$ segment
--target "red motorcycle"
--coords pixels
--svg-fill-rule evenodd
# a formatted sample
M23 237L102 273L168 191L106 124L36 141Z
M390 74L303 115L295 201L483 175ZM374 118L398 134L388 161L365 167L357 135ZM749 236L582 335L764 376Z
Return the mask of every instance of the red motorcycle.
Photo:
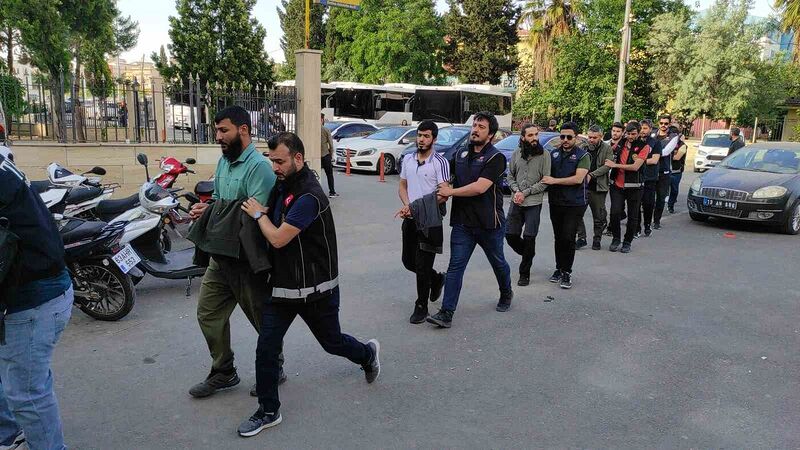
M164 157L161 159L160 166L161 174L152 181L156 183L160 186L168 190L172 188L179 175L188 173L195 174L195 172L186 166L197 163L194 158L188 158L183 162L173 157Z

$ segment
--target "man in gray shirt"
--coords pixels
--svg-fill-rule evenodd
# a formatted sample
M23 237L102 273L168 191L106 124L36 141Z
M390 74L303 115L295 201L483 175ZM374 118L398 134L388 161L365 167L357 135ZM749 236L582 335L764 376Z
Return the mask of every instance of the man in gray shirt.
M594 224L592 250L601 250L601 239L603 231L607 224L606 199L609 187L609 174L610 168L604 165L605 159L613 160L613 152L610 144L602 140L603 131L598 125L594 125L589 128L588 136L589 146L587 150L591 158L591 166L588 177L588 198ZM575 245L577 249L583 248L588 244L586 227L582 219L578 225L578 238Z

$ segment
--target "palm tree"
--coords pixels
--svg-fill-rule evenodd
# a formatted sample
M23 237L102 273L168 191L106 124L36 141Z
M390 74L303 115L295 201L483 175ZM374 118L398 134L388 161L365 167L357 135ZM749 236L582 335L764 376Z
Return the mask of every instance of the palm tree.
M796 62L800 60L800 0L775 0L774 6L779 13L781 18L780 25L781 31L786 32L792 30L794 31L793 38L793 57Z
M521 22L527 25L529 29L529 43L533 51L534 77L536 81L550 80L553 75L553 52L556 39L570 35L576 28L581 15L580 8L580 0L528 0L523 7Z

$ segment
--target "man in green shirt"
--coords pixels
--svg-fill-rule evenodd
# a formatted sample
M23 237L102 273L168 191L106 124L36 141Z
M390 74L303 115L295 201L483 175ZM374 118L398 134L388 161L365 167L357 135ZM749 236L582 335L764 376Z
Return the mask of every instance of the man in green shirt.
M254 275L247 261L219 255L211 255L209 265L203 279L198 299L197 316L201 330L205 338L213 361L211 371L207 378L190 389L190 395L197 398L207 397L219 390L233 387L240 382L234 363L234 356L230 342L230 316L238 303L257 333L260 328L262 303L269 300L269 291L265 274ZM257 151L251 139L251 125L249 113L243 107L233 106L220 111L215 118L216 140L223 151L215 172L213 200L244 200L252 197L263 203L267 201L276 180L271 163ZM190 214L193 220L199 218L210 207L206 202L193 205ZM281 370L281 381L285 381L286 377Z

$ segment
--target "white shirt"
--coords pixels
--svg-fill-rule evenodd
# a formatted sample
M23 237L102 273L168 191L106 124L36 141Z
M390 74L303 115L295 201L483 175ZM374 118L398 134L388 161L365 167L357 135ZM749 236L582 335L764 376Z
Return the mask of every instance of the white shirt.
M413 153L405 155L402 163L400 178L407 181L407 186L409 201L412 202L432 192L436 191L438 185L444 182L449 182L450 176L450 168L449 163L445 157L433 150L427 159L420 164L417 159L417 153Z

